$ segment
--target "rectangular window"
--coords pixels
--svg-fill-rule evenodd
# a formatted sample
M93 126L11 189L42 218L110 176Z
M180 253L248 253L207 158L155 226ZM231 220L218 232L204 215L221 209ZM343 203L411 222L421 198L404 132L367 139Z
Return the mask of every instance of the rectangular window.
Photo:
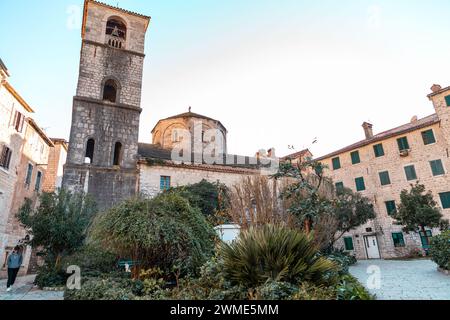
M392 233L393 243L394 243L394 247L405 247L405 243L403 235L403 233L399 232L395 232L397 233Z
M423 249L429 249L430 247L430 241L432 237L432 231L430 230L426 230L426 237L423 231L421 231L419 232L421 239L421 241Z
M167 176L161 176L160 179L160 190L164 191L165 190L169 190L171 186L171 177Z
M422 138L425 145L427 145L432 144L436 142L435 137L433 132L434 131L430 129L430 130L425 131L420 134L422 134Z
M444 192L446 193L441 193L439 194L443 209L450 209L450 192Z
M414 165L412 165L404 167L405 172L407 180L409 181L413 180L417 180L417 177Z
M22 132L24 124L25 116L21 113L18 111L16 111L15 114L13 123L14 127L17 132Z
M26 186L30 186L32 178L33 169L33 165L32 164L28 164L28 166L25 182Z
M446 105L450 107L450 95L445 97Z
M38 170L35 184L35 191L40 191L42 177L42 173L43 172L39 171Z
M409 149L409 144L407 138L408 137L403 137L398 139L397 138L398 148L399 146L399 151L409 150L407 149Z
M1 150L0 157L0 167L1 167L7 170L9 169L12 153L11 149L5 146L3 146Z
M375 157L381 157L385 155L383 146L382 144L378 144L373 146L375 155Z
M337 170L341 168L340 159L341 158L337 157L332 159L332 164L333 170Z
M345 250L348 251L354 250L353 240L352 237L346 237L344 238Z
M360 159L359 151L355 151L351 153L351 156L352 164L357 164L361 162Z
M355 179L356 189L358 191L364 191L366 189L365 186L364 178L362 177L360 177Z
M344 188L344 186L343 182L337 182L335 185L336 192L339 193L343 192Z
M396 205L395 201L391 200L393 201L387 201L385 202L386 210L388 215L392 215L396 213L397 211Z
M445 173L443 165L441 160L439 158L438 160L430 161L430 165L432 170L433 176L435 176L444 175Z
M385 172L381 172L379 173L380 181L382 186L389 185L391 184L389 173L388 171L383 171Z

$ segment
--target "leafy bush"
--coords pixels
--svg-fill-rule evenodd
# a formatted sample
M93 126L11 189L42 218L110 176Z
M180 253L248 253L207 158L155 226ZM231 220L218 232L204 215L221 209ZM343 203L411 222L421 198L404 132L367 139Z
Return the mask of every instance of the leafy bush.
M65 273L65 271L50 264L45 264L43 267L39 267L34 283L36 285L40 288L49 287L60 287L65 286L69 275Z
M116 255L112 253L108 252L103 249L98 247L91 244L83 247L72 255L63 258L61 265L65 271L69 266L74 265L79 266L81 270L82 276L88 275L93 276L103 273L109 273L117 270L117 266L116 264L118 259Z
M432 238L431 243L430 254L433 261L440 267L446 270L450 270L450 230L448 230L443 232L439 235Z
M133 293L133 283L130 279L111 276L106 276L104 277L86 278L82 283L81 290L70 290L66 289L64 296L64 300L131 300L135 299L135 295Z
M291 297L292 300L336 300L336 289L332 287L320 286L315 285L308 282L303 282L299 287L297 292L293 295Z
M348 273L349 266L356 264L357 260L353 255L351 255L343 250L334 248L335 247L330 247L322 252L323 255L330 260L335 262L339 267L340 265L340 274L344 274Z
M337 287L337 300L373 300L374 298L355 278L350 275L346 275L341 278L340 284Z
M160 267L167 275L177 269L184 275L191 273L195 274L213 253L215 233L198 208L192 207L187 200L177 193L164 193L152 199L134 199L126 201L98 216L95 220L92 229L92 238L97 241L106 249L116 254L139 262L141 268Z
M271 280L268 280L266 283L256 288L252 296L257 300L290 300L292 295L294 295L298 291L298 287L290 283L286 282L279 282Z
M327 275L337 270L336 264L325 258L319 256L316 248L313 244L313 237L281 226L265 225L259 228L252 228L241 233L239 238L230 245L223 243L220 248L219 254L223 259L224 276L233 284L243 286L247 288L255 288L264 284L269 280L280 282L298 283L302 281L308 281L318 284L330 281Z

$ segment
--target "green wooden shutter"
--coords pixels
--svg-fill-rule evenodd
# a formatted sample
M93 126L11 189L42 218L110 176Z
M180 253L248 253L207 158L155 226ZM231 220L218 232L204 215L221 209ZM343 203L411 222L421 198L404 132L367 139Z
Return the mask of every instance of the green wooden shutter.
M381 157L385 155L383 146L382 144L378 144L373 146L374 149L375 157Z
M344 238L345 250L348 251L354 250L353 240L352 237L346 237Z
M383 171L385 172L380 172L379 174L381 185L383 186L391 184L390 178L389 176L389 172L387 171Z
M421 133L422 135L423 140L425 145L428 145L436 142L435 137L433 132L434 131L430 129L430 130L425 131Z
M333 158L332 161L333 170L337 170L341 168L340 159L339 157L335 157L337 158Z
M441 200L442 206L445 209L449 209L450 207L450 192L446 192L444 193L440 193L439 195Z
M397 140L398 146L400 151L406 150L409 149L409 144L407 138L408 137L403 137L398 139Z
M417 179L417 176L414 165L409 165L411 166L407 166L403 169L405 170L406 177L408 181L415 180Z
M339 193L343 192L344 188L344 186L343 182L337 182L335 185L336 192Z
M445 97L446 105L450 107L450 95Z
M356 164L360 163L360 158L359 151L355 151L351 153L351 156L352 164Z
M362 177L360 177L355 179L356 189L358 191L363 191L367 188L365 188L364 178Z
M445 173L442 162L439 158L438 160L430 161L430 165L432 170L433 176L437 176L445 174Z
M395 232L397 233L392 233L393 243L394 243L394 247L405 247L405 243L403 235L403 233L399 232Z
M387 201L385 202L386 210L388 215L392 215L396 213L397 211L396 205L395 201L391 200L393 201Z

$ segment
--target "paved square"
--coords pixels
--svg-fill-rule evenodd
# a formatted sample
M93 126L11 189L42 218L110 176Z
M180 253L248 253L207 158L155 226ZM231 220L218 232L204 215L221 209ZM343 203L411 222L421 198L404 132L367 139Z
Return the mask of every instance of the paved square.
M411 260L407 261L389 260L363 260L358 262L355 266L350 267L350 273L357 278L364 285L368 287L368 283L376 283L372 280L377 280L377 270L379 270L380 288L376 289L368 288L370 292L376 295L378 300L450 300L450 276L445 275L437 271L437 265L430 260Z
M35 286L33 284L35 276L31 275L32 276L18 277L15 284L10 292L6 292L6 280L0 280L0 300L63 300L63 292L46 291L40 290Z

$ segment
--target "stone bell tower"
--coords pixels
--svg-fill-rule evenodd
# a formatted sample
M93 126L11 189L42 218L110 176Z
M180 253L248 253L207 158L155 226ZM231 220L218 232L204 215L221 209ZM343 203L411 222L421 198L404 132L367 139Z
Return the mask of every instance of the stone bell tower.
M137 164L138 136L141 107L141 97L145 35L150 22L150 17L139 14L91 0L85 0L82 29L82 42L78 84L76 94L73 100L72 122L67 162L64 169L63 188L74 191L84 191L94 196L100 208L106 208L134 195L137 190L138 173Z

